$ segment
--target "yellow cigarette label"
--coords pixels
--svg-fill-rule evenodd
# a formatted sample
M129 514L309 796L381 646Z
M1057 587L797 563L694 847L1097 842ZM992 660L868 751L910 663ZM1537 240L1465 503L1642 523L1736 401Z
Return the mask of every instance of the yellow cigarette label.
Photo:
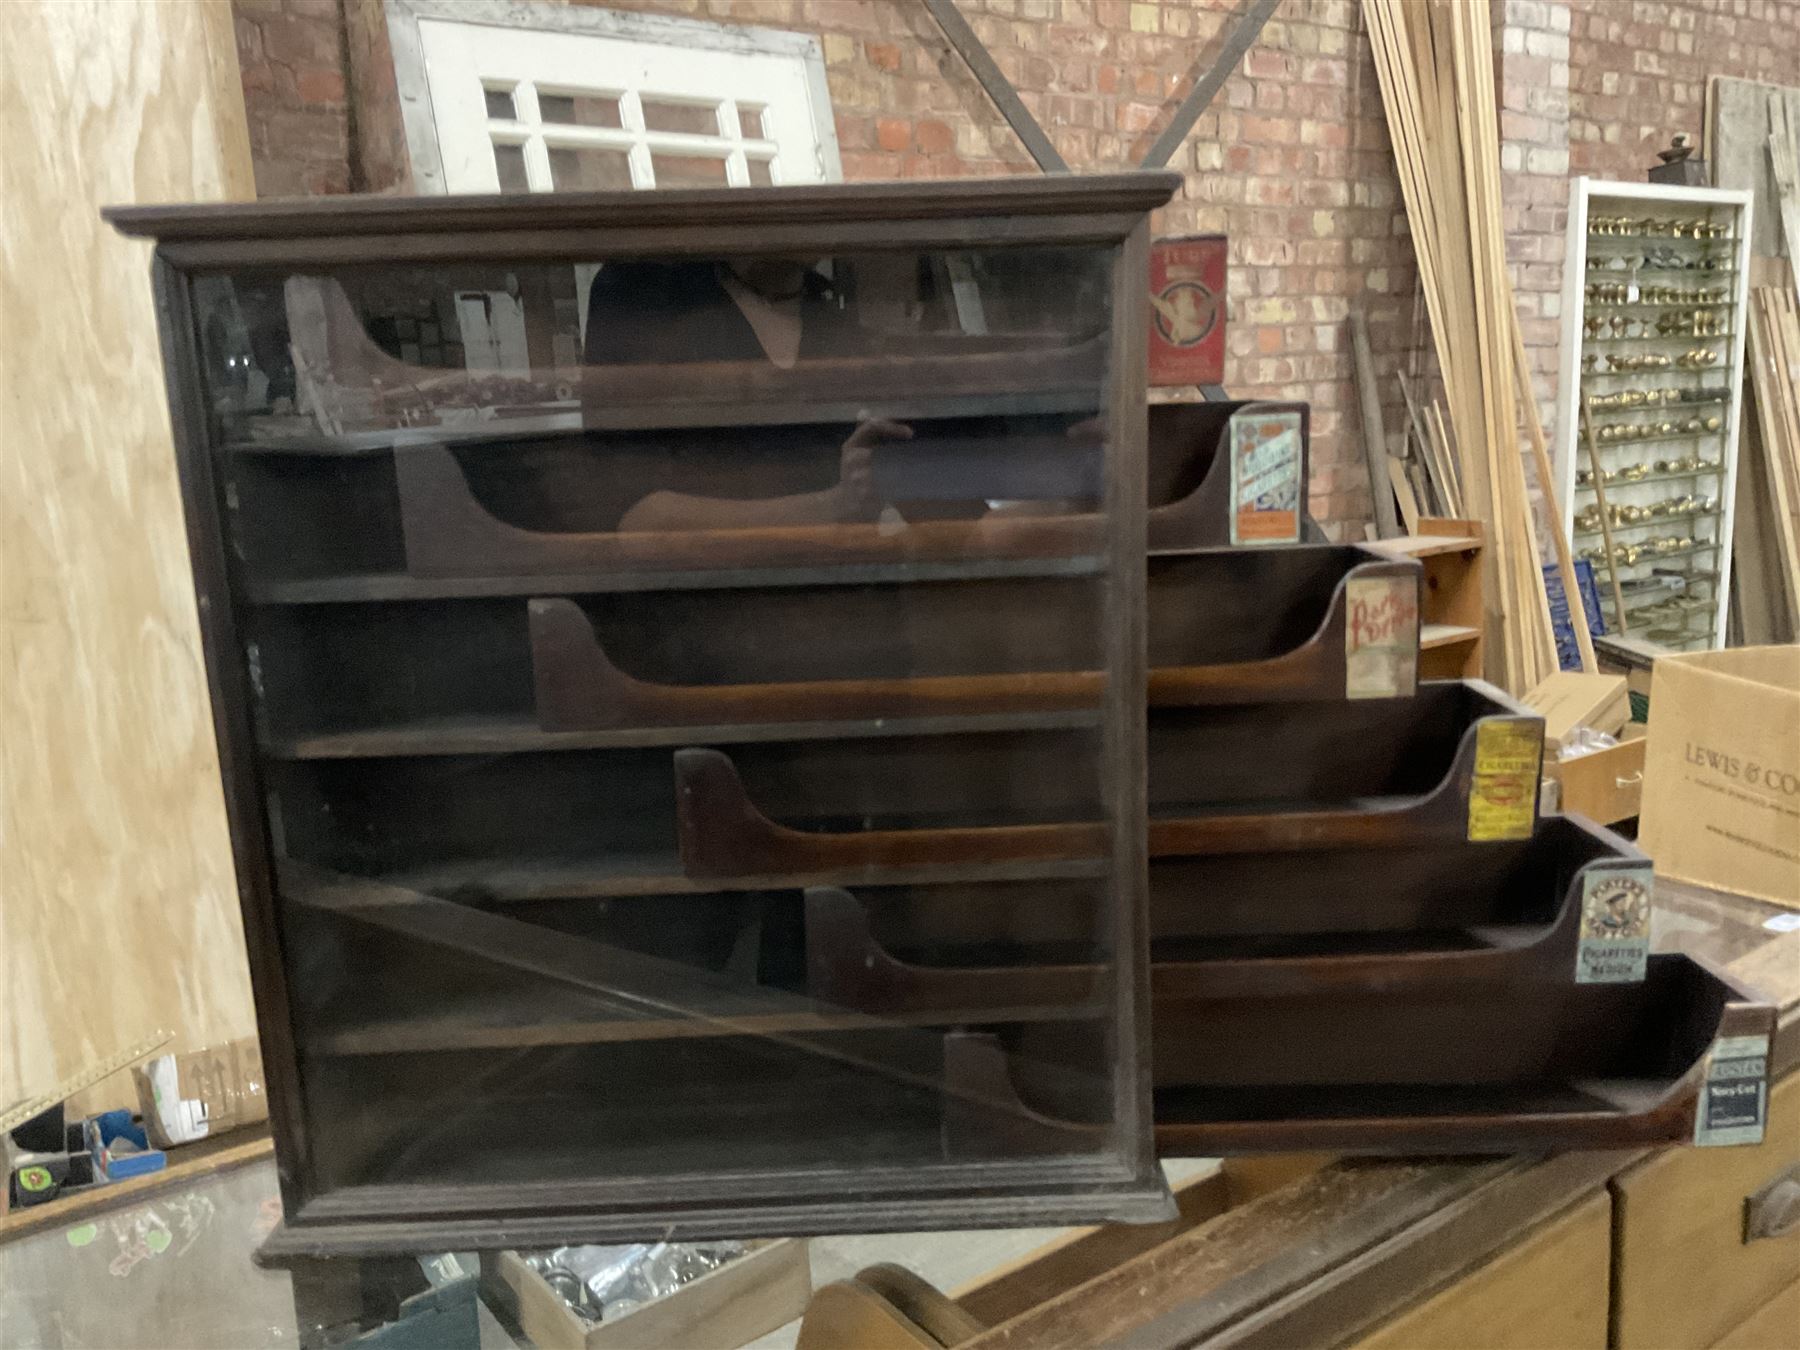
M1469 795L1466 837L1471 841L1515 840L1529 838L1535 820L1542 742L1542 723L1528 719L1489 719L1478 724L1475 764Z

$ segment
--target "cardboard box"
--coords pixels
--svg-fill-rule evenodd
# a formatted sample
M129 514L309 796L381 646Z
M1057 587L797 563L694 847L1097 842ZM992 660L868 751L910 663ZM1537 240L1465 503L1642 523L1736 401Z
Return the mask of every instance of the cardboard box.
M1664 657L1655 664L1654 711L1649 723L1639 841L1663 875L1800 909L1800 645L1740 649Z
M1543 714L1546 747L1557 746L1574 727L1583 726L1615 736L1627 722L1629 713L1626 677L1622 675L1585 674L1578 672L1559 672L1548 677L1524 697L1524 703Z

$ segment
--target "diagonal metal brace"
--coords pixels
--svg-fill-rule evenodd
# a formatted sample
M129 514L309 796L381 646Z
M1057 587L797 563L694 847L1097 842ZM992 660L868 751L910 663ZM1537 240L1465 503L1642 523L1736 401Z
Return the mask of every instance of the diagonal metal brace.
M1256 0L1242 14L1211 67L1179 105L1169 124L1150 148L1140 166L1144 169L1157 169L1166 165L1244 54L1256 40L1281 0Z
M1015 88L999 69L989 52L951 0L924 0L925 5L951 45L957 50L1001 114L1007 121L1041 170L1048 173L1068 173L1070 168L1057 151L1042 128L1022 102Z

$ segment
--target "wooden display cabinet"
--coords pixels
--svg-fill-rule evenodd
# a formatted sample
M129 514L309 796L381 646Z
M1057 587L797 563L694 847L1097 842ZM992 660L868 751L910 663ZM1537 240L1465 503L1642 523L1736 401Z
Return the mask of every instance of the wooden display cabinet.
M1391 630L1346 638L1344 604L1417 586L1392 563L1349 549L1243 559L1197 552L1219 519L1194 439L1145 465L1146 218L1180 179L1142 173L1104 177L706 192L131 208L108 213L125 233L152 236L166 363L283 1189L284 1223L265 1250L276 1257L593 1240L1157 1218L1170 1204L1151 1152L1146 1045L1143 564L1151 508L1160 513L1149 605L1197 610L1260 566L1296 592L1295 619L1216 632L1168 618L1150 648L1167 701L1249 700L1269 667L1301 687L1402 695ZM928 910L946 894L1055 879L1095 981L1012 1010L913 1004L889 1015L809 990L805 889L835 879L910 889ZM698 768L723 762L774 818L842 832L858 858L847 871L780 853L712 866L725 836L686 802ZM1017 1101L968 1083L956 1046L971 1037L1023 1055L1098 1122L1051 1156L1003 1144ZM895 821L974 839L928 859L884 858L878 843ZM1042 851L995 842L1064 827L1067 802L1080 802L1080 848ZM1069 1049L1022 1044L1021 1028L1044 1020L1069 1030ZM951 266L981 290L980 323L949 292Z

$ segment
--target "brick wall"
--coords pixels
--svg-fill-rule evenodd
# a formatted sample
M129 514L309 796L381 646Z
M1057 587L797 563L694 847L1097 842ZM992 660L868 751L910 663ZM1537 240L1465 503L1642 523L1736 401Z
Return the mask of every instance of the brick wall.
M1306 398L1315 408L1312 511L1337 533L1359 534L1371 503L1343 321L1353 305L1368 312L1380 386L1398 400L1392 369L1419 369L1425 347L1414 265L1358 0L1286 0L1171 162L1188 178L1183 193L1154 223L1160 233L1226 232L1232 237L1228 387L1241 396ZM1796 69L1797 0L1670 0L1654 3L1494 0L1510 251L1541 397L1551 397L1558 328L1561 240L1569 171L1638 176L1674 129L1698 130L1705 69L1770 78ZM1036 172L1029 157L917 0L610 0L606 7L813 32L823 46L846 179ZM1134 167L1212 56L1240 0L957 0L965 15L1072 168ZM259 192L265 195L361 190L410 191L380 0L234 0ZM1405 423L1398 401L1383 409L1391 443Z
M1707 77L1718 74L1786 84L1800 83L1800 0L1620 0L1572 5L1570 37L1570 160L1572 173L1637 181L1676 132L1702 135Z
M264 197L351 192L352 188L345 25L338 0L232 0L237 42L258 195Z

